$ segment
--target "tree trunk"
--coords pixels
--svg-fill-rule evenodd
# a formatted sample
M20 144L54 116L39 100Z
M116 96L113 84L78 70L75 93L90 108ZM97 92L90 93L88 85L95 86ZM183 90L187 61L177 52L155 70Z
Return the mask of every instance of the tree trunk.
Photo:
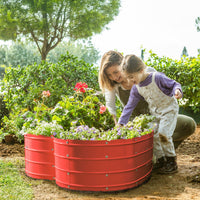
M47 53L46 52L42 52L41 57L41 61L46 61Z

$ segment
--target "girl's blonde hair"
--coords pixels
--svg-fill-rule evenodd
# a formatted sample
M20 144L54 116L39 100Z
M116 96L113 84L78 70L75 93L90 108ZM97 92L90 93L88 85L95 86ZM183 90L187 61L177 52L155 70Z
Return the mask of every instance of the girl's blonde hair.
M122 65L121 64L121 63L123 59L123 55L120 53L116 51L111 50L111 51L106 52L103 56L101 60L100 68L99 73L99 84L102 91L103 92L106 90L104 89L112 90L114 87L116 83L115 81L109 79L106 73L106 69L107 69L112 66Z
M146 68L146 65L145 64L140 58L133 54L129 55L126 55L124 59L123 58L122 67L122 71L124 71L124 72L129 74L134 73L141 71L141 70Z

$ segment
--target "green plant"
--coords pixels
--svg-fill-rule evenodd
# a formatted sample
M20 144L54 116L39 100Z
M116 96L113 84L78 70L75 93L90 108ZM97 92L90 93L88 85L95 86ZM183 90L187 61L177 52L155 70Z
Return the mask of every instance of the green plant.
M38 99L34 99L34 101L36 104L36 105L33 109L35 112L35 119L39 120L39 121L43 120L47 121L51 121L51 113L50 115L51 108L50 108L44 104L46 103L44 102L48 102L48 98L49 98L51 94L48 89L48 91L43 91L41 95L42 102L40 102L40 98Z
M6 116L3 117L2 128L0 130L0 140L1 142L4 138L5 140L5 136L11 135L15 136L14 135L19 132L19 128L16 125L14 120L12 119L10 119Z
M68 96L63 98L63 100L59 102L51 112L52 116L52 120L56 120L59 124L63 126L65 130L69 130L72 125L72 123L78 126L82 125L86 125L90 127L94 127L98 129L108 130L109 128L114 127L114 121L111 115L104 105L101 103L100 98L99 99L100 94L94 90L86 87L88 86L84 83L80 83L80 82L76 84L75 89L76 91L73 96L68 97Z
M1 90L4 94L4 99L8 108L11 110L15 109L19 110L27 108L28 110L33 111L35 104L34 99L38 99L41 95L42 91L51 91L51 95L45 103L49 108L55 106L61 99L62 101L62 96L71 95L73 92L73 86L79 81L85 82L87 79L87 83L94 89L99 89L97 82L98 82L97 76L98 72L97 68L87 63L68 53L65 54L58 63L54 64L46 62L39 64L35 64L23 67L19 66L15 68L8 67L5 74L4 79L2 82Z
M28 134L26 133L31 134L38 135L51 136L56 134L60 134L64 132L64 130L62 126L58 124L54 121L50 122L42 121L35 123L35 127L24 128L26 127L24 126L20 132L21 135Z
M136 117L132 122L128 122L128 124L124 126L120 127L115 127L110 129L106 131L100 130L93 127L88 127L87 125L83 125L77 126L75 124L70 127L70 129L63 132L57 132L54 136L54 137L62 139L81 140L107 140L107 141L119 139L130 139L151 133L153 129L153 126L152 126L148 123L153 122L154 118L153 116L143 115Z
M4 116L7 116L8 118L9 114L9 110L8 110L4 101L3 95L0 95L0 128L2 128L2 124Z

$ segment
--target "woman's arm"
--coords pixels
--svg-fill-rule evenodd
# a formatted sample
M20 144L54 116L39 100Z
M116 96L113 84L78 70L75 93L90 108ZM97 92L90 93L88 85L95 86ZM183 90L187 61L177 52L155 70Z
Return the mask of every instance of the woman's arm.
M115 89L111 90L111 91L107 89L105 89L105 96L106 106L108 109L108 110L113 117L113 118L115 122L116 123L117 123L116 114L116 104L115 106L116 94Z

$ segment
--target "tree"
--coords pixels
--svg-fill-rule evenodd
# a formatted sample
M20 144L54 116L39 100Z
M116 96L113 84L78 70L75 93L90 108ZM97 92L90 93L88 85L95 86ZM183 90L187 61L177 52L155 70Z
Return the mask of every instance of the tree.
M70 41L60 43L59 45L48 54L47 61L48 59L50 63L51 62L55 63L59 61L60 56L66 54L67 51L71 54L86 62L90 64L96 64L98 60L100 57L100 52L95 48L91 42L91 40L87 40L89 41L81 42L83 41L78 41L74 42Z
M14 40L19 39L23 36L35 42L41 55L41 59L45 61L49 52L53 49L61 42L63 38L68 37L75 39L87 38L96 33L100 33L107 24L115 18L113 17L119 14L120 0L82 0L76 1L78 0L0 0L0 39L5 40Z
M189 55L187 51L187 47L186 49L185 45L182 51L181 57L186 56L188 57Z

